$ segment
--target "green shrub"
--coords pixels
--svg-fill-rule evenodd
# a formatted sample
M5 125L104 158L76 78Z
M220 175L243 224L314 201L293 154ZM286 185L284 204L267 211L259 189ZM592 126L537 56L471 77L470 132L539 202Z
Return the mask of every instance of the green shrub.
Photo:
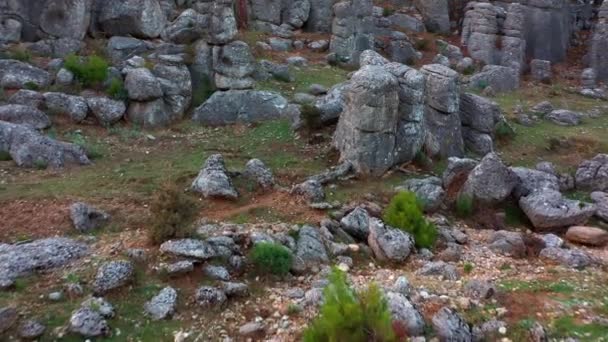
M411 234L414 238L417 247L424 248L429 248L433 246L437 237L437 229L433 224L427 221L422 212L422 204L417 198L415 194L411 192L401 192L394 196L389 205L385 211L383 218L386 224L403 230Z
M383 9L383 16L386 17L390 16L395 13L395 9L386 7L384 8Z
M371 341L382 342L397 341L392 326L392 320L388 305L377 285L371 285L367 290L357 293L347 283L345 273L334 268L329 277L329 283L324 291L324 302L318 317L306 330L303 337L303 342L366 342Z
M512 140L515 136L516 134L514 130L506 121L502 120L495 127L495 133L498 138L503 141L507 141Z
M479 90L483 90L487 88L489 85L488 81L484 80L479 80L476 85L476 86Z
M468 218L473 214L474 210L474 201L472 196L468 194L461 194L457 197L455 205L456 213L459 217L464 218Z
M322 124L321 119L321 112L315 105L305 104L301 106L301 116L303 123L303 128L309 133L321 127Z
M469 262L465 262L463 266L464 273L468 274L472 272L474 268L474 266L473 264Z
M0 161L8 161L12 160L12 158L9 152L5 151L0 151Z
M107 94L114 99L124 101L128 99L128 93L124 86L124 84L122 80L118 78L112 78L110 81L106 90Z
M167 240L174 238L184 238L192 236L195 233L192 224L197 215L198 209L198 203L194 199L183 192L177 184L170 182L165 182L158 190L152 200L151 207L152 220L150 225L149 236L152 241L159 244Z
M76 79L86 86L91 86L102 82L106 79L108 72L108 68L109 66L107 61L101 57L94 55L86 57L80 57L72 54L66 57L64 65L65 68L73 73Z
M36 91L40 90L40 88L36 83L29 81L24 84L25 89L29 90Z
M84 149L88 157L93 160L99 159L103 157L102 147L98 144L89 142L86 137L79 133L75 132L70 133L66 136L72 143L81 147Z
M31 53L27 50L23 48L17 48L10 52L8 55L9 58L12 59L28 63L32 61L32 57Z
M430 47L430 41L427 39L420 39L415 42L415 46L416 50L423 51L427 51Z
M467 66L463 71L463 74L466 75L471 75L475 73L476 69L474 65L469 65L471 66Z
M250 254L250 258L252 262L258 270L270 273L276 275L285 275L290 271L293 261L293 256L290 250L284 246L276 243L264 242L255 245Z
M39 159L34 162L34 164L35 168L39 170L43 170L47 169L48 165L47 161Z
M209 77L203 76L196 84L193 90L192 100L192 104L193 108L196 108L203 104L214 92L214 87L212 82Z

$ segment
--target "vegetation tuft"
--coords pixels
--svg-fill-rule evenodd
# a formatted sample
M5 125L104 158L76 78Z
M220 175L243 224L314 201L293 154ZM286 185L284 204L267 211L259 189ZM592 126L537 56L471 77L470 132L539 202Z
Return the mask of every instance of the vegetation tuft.
M260 271L276 275L286 275L290 271L293 261L293 256L290 250L284 246L277 243L263 242L255 245L250 253L250 259L255 266Z
M198 209L198 203L192 198L183 192L181 188L176 184L172 182L164 182L157 191L151 204L151 209L152 217L149 234L150 239L155 243L159 244L173 238L184 238L192 236L194 232L192 224L197 215Z
M128 99L128 93L124 86L124 84L122 80L118 78L114 77L110 81L106 89L106 93L112 98L116 100L119 100L124 101Z
M324 302L319 315L306 330L303 337L303 342L360 342L375 341L380 342L397 341L393 328L393 324L388 305L379 288L375 285L371 285L368 289L357 293L348 285L345 274L335 268L329 276L329 283L324 291Z
M463 218L467 218L471 216L474 211L474 201L472 196L468 194L459 194L456 200L455 207L457 216Z
M429 248L433 246L437 237L437 230L434 224L427 221L422 212L422 205L413 192L401 192L394 196L386 210L383 217L384 221L389 225L403 230L413 235L417 247L422 248Z
M72 54L66 57L64 67L75 75L76 79L85 86L92 86L102 82L107 78L109 64L104 58L94 55L86 57L80 57Z

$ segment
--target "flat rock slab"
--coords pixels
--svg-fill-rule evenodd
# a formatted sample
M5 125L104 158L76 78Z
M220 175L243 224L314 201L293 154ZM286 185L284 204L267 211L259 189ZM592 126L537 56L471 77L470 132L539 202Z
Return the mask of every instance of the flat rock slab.
M0 283L9 283L17 277L29 275L35 271L50 269L63 266L72 261L83 257L89 253L88 247L84 244L68 238L51 238L47 239L36 240L32 242L23 244L0 244Z
M608 231L598 228L594 227L582 226L574 226L569 228L565 236L567 240L576 243L593 246L605 246L608 242Z

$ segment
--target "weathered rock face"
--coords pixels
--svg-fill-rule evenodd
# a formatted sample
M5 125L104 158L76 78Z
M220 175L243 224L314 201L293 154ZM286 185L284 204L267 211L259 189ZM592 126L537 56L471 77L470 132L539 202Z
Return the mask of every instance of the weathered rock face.
M433 212L439 209L445 197L445 192L443 188L443 182L441 178L435 177L430 177L422 179L410 179L405 182L403 186L399 186L394 190L401 191L410 191L416 194L417 199L421 201L426 212Z
M493 151L494 147L493 139L496 126L499 122L504 121L500 108L496 103L485 98L471 93L463 93L460 97L460 117L463 127L463 137L465 145L467 148L477 154L484 155Z
M292 108L286 99L277 93L265 91L247 90L216 91L204 104L194 110L193 121L200 124L212 126L217 126L233 124L239 122L248 123L288 117L292 114Z
M474 59L483 61L487 64L496 64L499 59L499 53L501 52L496 50L499 30L498 21L499 14L504 17L504 12L501 12L501 8L485 2L471 2L467 5L465 16L463 23L461 39L462 44L467 47L470 55Z
M604 191L608 190L608 154L599 154L592 159L582 162L576 172L575 179L577 188L583 190L600 191Z
M462 156L464 152L464 144L462 136L461 123L458 115L460 104L458 73L451 69L442 65L436 64L424 65L421 70L426 77L426 108L424 117L426 134L425 148L426 152L433 156L439 156L443 158L455 156Z
M6 105L4 106L0 106L0 120L17 124L27 125L36 129L44 129L50 127L51 123L49 117L43 112L33 107L22 105Z
M602 81L608 80L608 58L605 52L608 51L608 2L604 1L599 10L597 24L596 22L591 40L590 62L591 66L595 72L596 79Z
M50 74L46 71L23 62L15 60L0 60L0 87L7 88L20 89L27 88L28 85L32 84L39 88L44 88L49 86L51 81Z
M316 228L309 226L305 226L300 229L294 261L291 269L296 272L303 272L312 267L329 262L329 258L320 234Z
M506 92L516 90L519 86L520 79L518 71L513 68L495 65L486 65L481 72L474 75L470 78L469 86L475 88L480 88L482 89L490 87L497 92Z
M590 217L594 215L597 209L594 205L564 198L559 191L549 190L535 192L519 200L520 207L531 221L535 228L542 229L560 228L565 227L584 224Z
M475 200L487 204L495 204L503 201L510 196L517 183L518 179L515 173L506 166L495 153L488 153L473 170L469 175L467 180L462 190L463 193L471 196Z
M192 188L193 190L202 194L206 197L218 197L232 199L236 199L238 196L237 190L233 187L231 180L228 176L223 157L219 154L216 154L209 157L205 162L199 174L192 184Z
M413 2L415 7L422 14L425 27L429 32L443 33L445 34L450 33L450 24L448 0L414 0Z
M114 36L132 36L140 38L154 38L159 37L166 24L166 18L160 4L159 0L95 0L94 8L96 13L95 20L100 29L107 34Z
M374 48L374 25L372 13L374 3L370 0L353 0L349 1L340 2L334 5L334 9L335 17L333 21L332 34L332 38L330 44L330 51L336 54L339 60L348 64L355 65L359 63L359 56L363 51Z
M254 59L249 47L245 42L239 41L235 41L223 46L214 46L212 52L213 69L215 73L215 86L221 90L236 89L248 89L253 87L254 81L251 77L254 71Z
M334 145L340 150L342 160L351 161L358 172L364 173L381 174L393 165L412 160L423 144L425 128L423 119L424 113L424 98L425 80L423 74L414 69L399 63L391 63L375 52L368 50L361 54L361 63L362 67L342 89L339 104L345 109L341 115L334 137Z
M332 14L333 12L332 7L334 4L334 0L310 0L310 12L308 20L305 26L305 30L313 32L330 32L332 27Z
M72 261L80 258L88 254L88 247L83 244L67 238L50 238L48 239L36 240L29 243L12 245L6 244L0 244L0 285L12 282L15 278L28 275L38 270L44 270L63 266Z
M9 1L4 1L0 6L0 17L12 18L4 24L6 30L12 34L11 41L17 41L21 39L27 41L33 41L42 38L63 38L82 39L86 33L90 22L92 6L92 0L22 0L16 1L13 0Z
M351 86L346 94L346 107L340 118L334 137L334 144L341 152L341 159L351 161L359 173L382 174L392 166L394 161L395 140L398 117L398 110L399 100L397 79L382 67L378 66L364 66L354 74L351 80Z
M0 151L8 152L13 160L18 166L25 167L39 167L46 166L58 168L69 164L80 165L86 165L90 163L83 148L76 145L55 140L43 135L34 129L28 126L8 123L0 120Z

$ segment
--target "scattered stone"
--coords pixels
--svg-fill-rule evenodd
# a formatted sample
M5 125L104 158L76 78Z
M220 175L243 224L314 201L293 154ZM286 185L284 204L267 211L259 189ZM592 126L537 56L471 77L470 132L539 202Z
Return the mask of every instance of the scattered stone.
M205 241L193 239L182 239L178 240L172 240L164 242L160 247L160 251L164 253L170 253L178 256L191 257L203 260L207 260L219 256L219 254L212 245Z
M589 255L583 251L579 250L566 249L560 248L551 247L541 250L539 255L541 258L549 260L563 265L569 267L577 269L582 269L586 267L591 265L593 261Z
M516 232L504 231L496 231L490 238L489 243L490 243L489 248L494 251L498 253L518 258L523 258L526 254L526 246L522 236L520 233Z
M426 276L440 276L447 280L452 280L452 281L460 279L460 275L455 267L442 261L438 261L436 262L428 262L424 264L422 268L418 270L418 274Z
M202 194L206 197L220 197L234 200L238 198L238 194L232 183L225 166L224 160L222 154L214 154L207 159L197 177L193 182L191 188L193 190Z
M387 292L386 298L393 320L404 327L409 336L418 336L423 334L425 323L422 316L403 294L392 292Z
M313 267L328 263L329 259L319 231L315 228L310 226L305 226L300 229L297 244L297 248L295 254L294 262L291 269L296 272L301 273Z
M21 61L6 59L8 60L0 60L0 88L11 89L26 89L33 84L37 88L43 89L49 86L51 82L50 74L46 71Z
M121 101L113 100L108 98L102 97L92 97L86 99L88 105L92 112L102 125L110 125L115 123L122 119L126 111L126 105Z
M43 96L48 112L57 115L68 115L74 122L79 123L85 120L89 112L89 108L86 99L82 97L53 92L46 92Z
M101 265L98 270L93 285L94 293L102 294L125 285L130 282L134 274L134 271L132 263L128 261L110 261L112 262L107 262Z
M225 293L227 297L245 297L249 295L249 288L246 284L242 283L232 282L223 282L222 284L222 288Z
M36 129L44 129L51 126L51 122L48 116L43 112L34 107L15 104L6 105L0 106L0 120L16 124L26 125Z
M89 253L89 249L86 245L71 239L65 238L48 238L20 244L0 244L0 283L31 274L35 271L44 270L60 267L65 265L72 261L83 257Z
M392 288L392 291L400 294L406 297L410 295L411 287L411 286L408 280L405 276L402 276L398 277L394 284Z
M263 162L258 159L252 159L246 163L244 172L243 172L245 176L255 181L260 186L264 189L268 189L274 186L274 178L272 172Z
M471 196L476 201L488 204L494 204L502 202L510 195L517 184L518 180L517 175L507 167L495 153L488 153L481 161L470 173L466 182L463 187L462 192Z
M457 312L451 309L445 307L441 309L433 316L432 321L433 326L438 338L444 341L457 341L468 342L472 341L472 335L470 326L459 316Z
M548 114L554 110L554 108L550 101L543 101L531 107L532 112L536 113L537 114L544 115Z
M17 310L13 307L2 307L4 308L0 308L0 333L3 333L8 330L16 323L18 316L18 314Z
M563 109L557 109L559 110L554 110L545 116L546 119L558 125L565 126L576 126L580 124L583 114L572 111Z
M43 335L46 329L46 327L41 323L35 320L26 320L19 325L18 332L20 337L27 340L32 340L37 338Z
M397 262L404 262L414 249L414 240L411 235L402 230L393 228L386 226L379 220L375 218L371 218L369 221L369 229L368 244L372 250L375 256L379 260Z
M292 188L291 193L293 195L301 196L308 201L312 203L320 202L324 200L325 196L322 184L316 180L309 179L302 183L296 185Z
M608 222L608 193L604 192L600 192L596 191L591 193L591 199L594 201L597 208L596 216L604 221Z
M361 207L357 207L347 215L342 218L340 222L342 229L353 237L360 240L367 241L370 231L370 217L367 211Z
M177 291L171 287L165 287L154 297L149 301L145 303L144 308L146 314L154 320L162 320L168 318L173 315L175 311L177 303Z
M257 336L262 335L265 333L265 325L261 322L251 322L243 325L239 328L239 335L243 336L244 337L253 337Z
M533 59L530 63L531 73L533 79L540 82L549 83L552 77L551 62L546 60Z
M404 185L400 186L395 189L397 191L409 191L415 193L417 198L423 203L424 211L429 212L433 212L438 210L442 204L445 197L445 192L443 188L443 180L437 177L429 177L422 179L410 179L405 182Z
M217 280L226 281L230 280L230 275L227 269L226 268L221 266L208 265L203 268L203 273L208 277L214 280Z
M115 316L115 310L112 304L105 299L101 297L90 297L90 298L81 303L81 308L88 308L93 310L97 312L105 318L111 318Z
M595 191L608 191L608 154L599 154L590 160L586 160L581 163L578 168L575 175L575 180L577 189Z
M184 260L185 261L180 261L170 264L164 264L159 266L158 269L169 276L177 276L192 272L194 269L194 264L192 261Z
M204 308L221 307L227 301L227 297L225 293L221 290L217 288L208 286L203 286L196 290L195 298L198 304Z
M584 224L596 211L595 205L565 198L558 191L550 190L546 190L541 192L536 192L520 199L519 204L520 207L531 221L535 228L542 229L558 228Z
M563 247L564 242L563 239L556 235L549 233L551 234L546 234L542 236L542 239L545 244L545 247L549 248L553 247L555 248L559 248Z
M82 202L78 202L70 205L70 217L75 228L79 231L84 233L101 228L107 224L110 219L110 215L87 204Z
M468 297L481 300L485 300L489 299L495 295L497 291L493 283L488 281L473 279L466 284L464 289L465 293Z
M73 313L70 319L69 325L69 329L71 332L79 334L85 337L108 336L110 333L110 328L102 315L98 312L90 308L80 308Z
M598 228L594 227L580 226L573 226L568 229L565 236L567 240L576 243L587 245L600 247L606 245L608 242L608 231Z

